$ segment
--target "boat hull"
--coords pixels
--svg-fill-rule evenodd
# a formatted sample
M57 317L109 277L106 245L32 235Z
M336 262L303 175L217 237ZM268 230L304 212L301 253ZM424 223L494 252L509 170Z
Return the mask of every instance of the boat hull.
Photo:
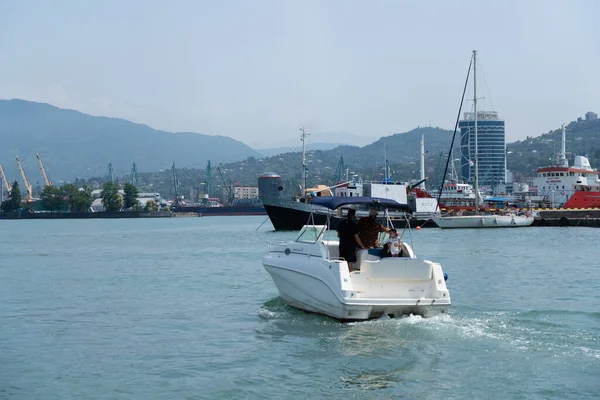
M312 206L310 204L299 202L292 200L285 200L278 198L264 198L263 203L264 207L274 228L276 231L297 230L301 230L303 226L307 224L311 215ZM313 214L314 224L319 225L327 224L327 212L325 211L320 213L316 212ZM330 221L331 229L336 229L342 218L335 216L331 216Z
M265 198L263 201L264 207L275 230L278 231L297 231L302 229L302 227L308 223L319 225L326 225L328 212L317 207L313 210L313 207L309 204L292 200L285 200L278 198ZM418 227L425 228L438 226L429 218L409 218L410 227ZM342 218L336 215L331 215L329 221L331 230L335 230ZM406 224L406 220L401 218L396 219L392 217L393 226L399 229L403 228ZM386 223L385 219L381 218L379 223ZM311 220L311 212L313 213Z
M564 205L563 208L570 208L577 209L584 208L582 209L591 208L595 208L600 207L600 191L576 191L569 199Z
M533 217L522 216L490 215L474 215L472 216L454 216L433 218L434 222L442 229L478 228L510 228L531 226L534 220Z
M293 258L283 258L268 254L263 261L264 266L274 282L283 301L290 306L307 311L326 315L342 321L352 321L378 318L384 315L399 317L403 315L420 315L424 317L431 317L448 311L450 304L449 295L438 299L410 297L396 298L392 295L397 292L392 285L388 283L389 296L369 297L361 297L360 292L343 287L345 283L351 285L353 279L366 279L360 276L360 272L348 273L346 261L325 261L315 257L303 260L301 269L296 265Z

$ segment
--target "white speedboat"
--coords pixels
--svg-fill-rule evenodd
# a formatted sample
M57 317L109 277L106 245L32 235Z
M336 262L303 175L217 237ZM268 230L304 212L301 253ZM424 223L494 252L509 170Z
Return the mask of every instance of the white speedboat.
M521 227L530 226L535 219L531 216L510 214L510 215L481 214L481 215L446 216L434 218L432 219L439 227L444 229L457 228L491 228L514 227Z
M445 282L446 277L439 263L417 258L410 245L403 243L403 257L380 257L380 249L359 250L355 270L350 272L346 261L339 257L338 240L327 238L328 225L305 225L295 241L270 243L262 264L271 276L283 300L291 306L308 311L327 315L342 320L363 320L380 317L385 315L395 317L412 314L430 317L447 311L451 303L450 295ZM388 208L407 209L394 200L368 197L330 197L313 199L313 204L333 210L346 206L373 205L385 209L386 215Z

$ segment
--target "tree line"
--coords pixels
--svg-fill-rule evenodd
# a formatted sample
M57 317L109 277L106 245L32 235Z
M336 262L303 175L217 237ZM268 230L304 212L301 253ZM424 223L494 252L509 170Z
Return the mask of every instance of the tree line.
M92 193L92 189L87 185L79 187L69 183L59 187L51 185L46 186L43 190L40 196L41 208L46 211L55 212L88 212L93 211L91 207L94 200ZM115 212L124 210L139 211L154 211L158 210L158 205L152 200L147 201L145 205L142 205L137 198L139 194L138 188L134 185L130 183L123 184L123 194L120 193L120 189L118 183L106 182L100 195L102 202L107 212ZM23 202L21 191L18 182L14 181L7 199L1 203L0 210L4 212L13 212L27 209L32 210L32 204L27 201Z

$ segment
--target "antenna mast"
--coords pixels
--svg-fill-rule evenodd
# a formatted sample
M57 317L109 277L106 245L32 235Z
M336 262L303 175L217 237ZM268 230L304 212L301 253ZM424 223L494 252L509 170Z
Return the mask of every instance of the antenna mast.
M304 196L306 195L307 183L307 167L306 163L305 146L305 140L307 136L310 136L310 133L306 132L305 128L300 128L301 134L302 148L302 156L303 178L303 191Z
M420 174L420 178L422 182L419 187L423 190L425 190L425 160L424 139L424 134L422 134L422 136L420 144L421 155L420 164L421 169Z

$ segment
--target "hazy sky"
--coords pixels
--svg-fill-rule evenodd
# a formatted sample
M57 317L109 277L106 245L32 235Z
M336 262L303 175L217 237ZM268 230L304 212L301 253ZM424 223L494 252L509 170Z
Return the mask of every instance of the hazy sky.
M465 75L472 49L477 49L480 57L478 86L483 108L497 110L506 119L507 141L538 135L583 115L588 110L600 112L600 1L529 1L395 0L385 1L235 0L201 1L59 1L20 1L0 0L0 98L19 98L43 102L96 115L120 117L170 131L188 131L229 136L256 147L299 143L299 127L304 126L311 132L346 132L374 139L428 124L453 129Z

